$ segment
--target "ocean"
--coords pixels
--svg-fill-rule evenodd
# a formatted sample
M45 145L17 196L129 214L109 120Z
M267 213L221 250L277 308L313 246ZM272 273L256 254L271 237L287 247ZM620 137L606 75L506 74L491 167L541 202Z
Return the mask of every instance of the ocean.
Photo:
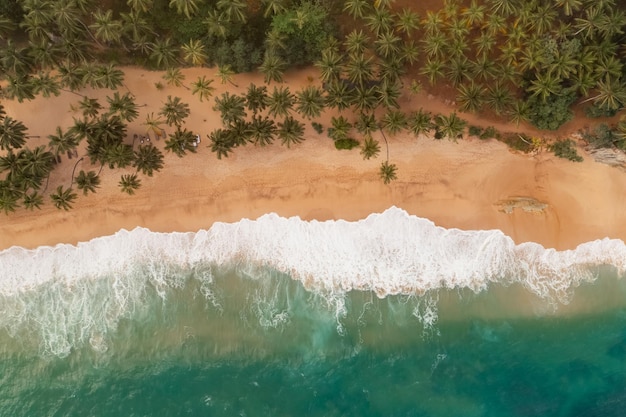
M626 249L623 241L606 239L583 244L574 250L560 252L531 243L517 245L500 231L468 231L444 229L395 207L357 222L340 221L310 222L271 214L231 224L218 223L198 233L155 233L139 228L83 243L27 250L15 247L0 252L0 416L604 416L623 416L626 405Z

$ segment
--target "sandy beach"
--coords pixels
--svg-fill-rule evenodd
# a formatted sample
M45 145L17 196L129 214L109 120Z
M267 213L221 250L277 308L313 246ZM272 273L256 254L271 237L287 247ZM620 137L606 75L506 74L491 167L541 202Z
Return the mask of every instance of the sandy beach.
M387 186L378 178L378 167L385 156L383 139L375 135L383 147L378 159L364 160L358 150L337 151L328 137L315 133L307 122L307 141L288 149L277 143L267 147L247 146L220 160L209 150L206 135L220 125L218 115L212 111L213 100L201 102L187 88L167 86L161 78L162 73L126 68L125 86L137 97L141 117L128 127L129 144L134 134L145 134L145 115L158 112L168 95L180 97L192 107L186 127L203 136L197 153L182 158L166 153L165 168L153 177L141 176L142 186L134 196L122 195L117 184L121 174L135 171L103 169L101 176L102 183L96 194L85 197L80 192L73 209L67 212L56 210L47 197L42 210L33 212L22 209L3 217L0 227L0 250L16 245L29 248L60 243L72 244L140 226L159 232L190 231L209 228L214 222L232 222L273 212L282 215L321 220L337 219L356 220L394 205L446 228L477 229L499 229L519 243L529 241L559 249L571 249L584 242L607 237L626 240L626 216L625 207L626 172L594 161L587 154L583 163L568 162L545 151L535 155L515 154L500 142L463 139L457 143L406 134L390 138L390 161L398 165L398 179ZM29 128L29 134L42 137L30 139L29 145L47 144L46 136L58 125L66 129L79 114L70 109L82 98L77 95L65 93L57 97L22 103L3 101L8 114L23 121ZM251 82L262 83L259 75L239 75L234 80L238 87L220 84L213 68L184 70L187 85L201 74L215 79L215 96L224 91L244 91ZM402 98L403 111L423 107L433 112L451 113L454 109L437 98L424 94ZM60 185L69 186L73 167L77 160L64 158L51 177L48 193ZM286 80L294 91L310 82L314 69L287 75ZM110 90L84 91L106 106L106 95L113 95ZM99 170L86 158L77 164L77 170ZM583 121L574 121L563 128L572 132ZM500 129L514 128L483 120L482 125L495 125ZM479 121L475 116L459 114L475 123ZM154 85L162 81L165 87L159 91ZM327 128L330 114L321 123Z

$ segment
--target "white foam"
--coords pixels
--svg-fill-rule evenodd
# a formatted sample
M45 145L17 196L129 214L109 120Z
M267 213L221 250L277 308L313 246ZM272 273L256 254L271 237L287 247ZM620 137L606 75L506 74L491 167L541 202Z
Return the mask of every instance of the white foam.
M63 355L74 343L97 340L101 346L102 336L122 318L139 306L148 284L165 298L169 288L184 286L190 269L199 265L236 263L273 268L303 282L307 289L336 296L351 290L373 291L380 297L395 294L420 294L441 288L468 288L476 292L486 289L490 283L520 283L539 296L567 303L570 291L582 282L594 279L589 267L607 264L614 265L622 274L626 269L626 245L620 240L603 239L583 244L574 250L558 251L533 243L517 245L499 230L465 231L438 227L428 220L409 215L401 209L393 207L380 214L373 214L360 221L304 221L297 217L283 218L275 214L267 214L256 220L242 220L233 224L216 223L210 229L192 233L155 233L146 229L122 230L112 236L102 237L76 246L60 245L29 250L15 247L0 252L0 325L17 334L22 324L39 322L46 341L45 349ZM19 306L39 294L36 298L58 301L42 303L41 311L27 311ZM94 297L98 285L107 298L98 303L84 301ZM212 280L210 274L200 279Z

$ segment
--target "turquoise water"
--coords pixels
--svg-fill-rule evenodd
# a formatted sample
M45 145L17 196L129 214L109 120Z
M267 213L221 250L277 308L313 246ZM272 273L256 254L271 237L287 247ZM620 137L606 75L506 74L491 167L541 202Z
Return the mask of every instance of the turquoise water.
M399 212L388 212L370 222L310 224L299 220L269 219L215 227L206 233L156 235L140 229L74 247L41 248L36 251L13 249L0 253L0 415L13 416L349 416L622 416L626 403L626 283L621 266L624 243L600 240L568 253L516 246L499 233L448 231ZM280 248L287 244L299 252L298 235L310 252L297 264L285 262ZM395 234L407 253L388 243L376 231L380 222L381 233ZM264 255L256 244L266 239L274 256ZM464 259L468 275L450 259ZM355 265L359 275L348 274L345 264ZM419 253L406 245L415 240Z

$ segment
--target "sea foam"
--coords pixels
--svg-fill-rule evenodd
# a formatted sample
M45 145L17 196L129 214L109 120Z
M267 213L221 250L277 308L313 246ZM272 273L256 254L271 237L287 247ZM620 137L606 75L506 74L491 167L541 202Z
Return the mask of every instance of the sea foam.
M255 220L242 220L233 224L215 223L210 229L192 233L155 233L143 228L120 231L114 235L94 239L76 246L63 244L31 250L15 247L0 252L0 326L16 336L26 328L35 328L43 341L44 351L57 355L67 354L76 344L88 341L96 348L101 345L101 337L116 326L120 318L127 317L140 307L148 286L165 299L170 288L183 287L191 275L208 286L213 278L206 265L235 265L245 270L258 271L271 269L286 273L303 284L310 291L335 297L353 290L370 291L381 297L398 294L419 295L439 289L468 288L475 292L483 291L492 283L518 283L540 297L566 304L571 293L581 282L594 280L594 266L612 265L621 273L626 270L626 245L620 240L603 239L582 244L573 250L558 251L533 243L516 244L499 230L467 231L439 227L429 220L410 215L401 209L393 207L380 214L373 214L360 221L304 221L297 217L285 218L269 213ZM263 274L251 274L251 279L263 279ZM205 271L201 275L191 271Z

